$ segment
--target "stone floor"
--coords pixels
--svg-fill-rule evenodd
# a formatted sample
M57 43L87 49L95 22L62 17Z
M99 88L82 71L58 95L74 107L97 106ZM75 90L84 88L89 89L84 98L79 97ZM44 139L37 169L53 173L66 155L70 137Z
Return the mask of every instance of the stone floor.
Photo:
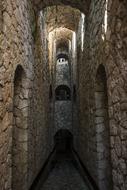
M55 163L54 167L50 173L48 177L40 189L41 190L89 190L89 189L82 178L77 170L74 166L71 159L72 158L66 157L63 155L61 155L61 158L59 155L59 159L56 160L56 165Z

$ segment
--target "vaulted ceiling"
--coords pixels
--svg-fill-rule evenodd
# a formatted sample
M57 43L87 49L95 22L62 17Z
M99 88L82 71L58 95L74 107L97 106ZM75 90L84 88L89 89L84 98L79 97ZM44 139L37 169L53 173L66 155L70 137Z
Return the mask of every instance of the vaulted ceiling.
M50 32L54 30L56 28L57 28L61 27L66 28L70 30L76 31L78 27L80 18L81 18L81 13L78 9L72 8L69 6L53 6L49 7L48 6L45 10L44 8L45 14L45 18L47 26L48 33L49 32Z
M50 34L51 36L52 34L52 36L55 40L61 42L59 41L63 42L61 41L67 41L72 39L72 33L73 31L66 28L64 28L60 27L62 28L57 28L53 30Z
M46 6L61 5L68 5L70 6L78 9L86 14L88 10L89 5L91 0L32 0L37 9L42 10L42 9L48 7Z

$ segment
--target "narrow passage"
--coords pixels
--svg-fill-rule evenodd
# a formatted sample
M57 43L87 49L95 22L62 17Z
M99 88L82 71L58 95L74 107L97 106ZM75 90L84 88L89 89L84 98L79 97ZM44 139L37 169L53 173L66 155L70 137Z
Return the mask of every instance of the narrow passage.
M55 151L53 158L49 162L51 166L50 170L49 170L47 178L44 181L43 178L43 173L41 176L39 182L40 180L40 182L37 189L36 187L34 190L91 190L91 189L88 185L88 181L86 184L85 178L84 178L80 175L80 171L77 167L77 163L74 157L72 149L73 149L73 137L71 133L69 131L65 130L62 130L55 134L54 141L56 146Z
M42 185L39 190L89 190L88 186L85 183L79 172L75 167L73 163L73 159L71 155L68 153L57 153L57 158L55 161L55 162L54 166L45 182Z

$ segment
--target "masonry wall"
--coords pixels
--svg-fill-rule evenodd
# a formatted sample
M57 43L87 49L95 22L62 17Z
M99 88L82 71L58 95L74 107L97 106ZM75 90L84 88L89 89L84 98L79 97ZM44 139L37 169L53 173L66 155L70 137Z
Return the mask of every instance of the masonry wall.
M54 111L54 136L56 132L62 129L66 129L70 131L72 131L72 106L71 89L71 85L72 81L71 76L71 66L68 60L63 62L62 63L57 61L56 65L55 76L55 87L54 91L55 90L60 87L59 86L63 85L67 86L70 90L70 95L69 100L57 100L56 94L55 94Z
M108 109L109 115L110 149L112 172L113 189L126 189L127 182L126 181L126 166L125 155L127 150L126 147L126 93L126 61L127 61L125 53L126 51L126 31L125 23L127 18L126 9L127 5L125 1L116 1L114 2L110 0L108 2L108 26L106 34L104 34L104 27L102 27L104 19L105 1L101 0L102 1L92 1L90 7L89 13L86 17L85 47L83 58L83 62L80 66L79 71L79 84L80 106L80 118L79 141L79 145L80 149L78 151L83 161L90 173L93 177L99 187L98 174L97 149L97 142L96 138L97 134L95 122L96 109L95 106L95 81L98 65L103 64L105 68L107 80L107 85L108 103L109 107ZM112 186L109 188L112 189Z
M109 111L110 119L111 141L111 145L112 165L113 169L112 171L113 175L114 189L122 189L122 190L127 188L127 165L126 161L127 149L127 125L126 121L127 115L127 90L126 86L127 82L127 30L127 1L110 1L109 6L109 26L107 35L106 40L107 38L106 49L106 63L108 76L109 94Z
M47 126L48 124L48 107L49 97L44 95L49 93L47 78L48 76L48 67L44 60L44 59L40 62L40 66L37 70L36 67L39 63L40 60L37 60L35 56L36 38L35 34L36 30L36 24L35 20L36 14L34 13L34 9L30 1L23 0L23 1L15 0L17 1L9 1L2 1L3 4L2 13L0 12L0 24L1 22L1 13L3 18L3 28L0 27L0 40L3 39L2 44L0 44L0 61L3 60L0 63L0 145L1 143L0 150L0 185L1 189L12 189L12 164L13 166L12 153L13 146L12 142L14 123L14 116L13 112L14 104L14 85L15 71L18 65L21 65L26 75L28 96L28 111L27 122L25 126L27 129L27 136L28 136L26 144L27 154L27 176L24 182L27 185L24 187L20 185L21 189L28 189L32 183L47 157L49 152L48 143L47 144L48 130ZM17 121L22 123L20 116ZM3 29L2 34L2 38L1 35L1 29ZM18 161L17 159L17 164L22 164ZM42 69L42 63L45 63L43 67ZM1 3L0 5L0 10L1 12ZM39 55L42 57L44 55ZM22 112L25 114L25 111Z
M34 60L32 53L32 48L31 44L32 40L31 29L29 25L31 21L29 15L29 11L32 5L28 5L26 1L21 1L23 2L17 1L14 2L10 1L3 1L3 9L2 13L3 19L3 31L2 54L2 64L0 69L1 73L2 89L2 109L0 115L1 115L0 134L1 145L0 154L1 158L0 165L1 169L0 174L0 179L1 177L0 183L1 189L11 189L11 179L12 167L11 169L12 161L12 151L11 153L12 147L12 140L13 116L13 105L14 83L14 75L17 65L22 65L28 77L29 83L31 83L32 73L32 65Z
M70 101L56 101L55 104L55 112L54 117L55 121L54 132L54 136L56 132L62 129L64 130L66 129L72 132L72 102Z
M61 63L61 64L57 62L56 67L56 75L55 79L56 81L55 85L56 89L59 85L67 85L70 89L71 85L71 69L70 71L71 67L69 62L68 64L68 61L64 63Z
M42 31L38 26L39 13L35 13L30 0L17 0L13 1L9 0L2 0L0 3L0 184L1 190L12 190L12 169L13 161L12 156L13 142L14 115L14 88L15 70L20 65L25 74L27 83L25 87L28 93L26 100L24 91L19 100L27 101L27 112L21 108L23 114L27 122L25 126L28 132L25 144L26 151L28 149L27 166L27 176L24 182L28 189L32 183L47 157L51 150L50 143L52 135L52 131L49 124L49 86L50 80L47 59L47 43L45 22L42 17ZM98 178L97 139L97 131L95 119L96 114L95 93L95 81L98 67L102 63L106 72L108 104L109 126L109 145L111 158L113 189L118 190L123 190L127 189L127 165L126 161L127 155L127 81L127 29L126 25L127 21L127 0L119 1L108 0L108 26L106 34L104 31L104 26L105 0L91 0L90 8L86 16L85 29L85 33L84 52L78 52L78 61L78 65L79 78L77 93L79 96L78 102L79 108L79 113L78 142L76 149L91 175L96 181L98 186L100 186ZM22 124L21 118L17 117L18 125Z
M50 124L49 117L49 92L50 88L49 86L50 82L49 77L49 68L48 61L47 57L48 57L46 34L45 21L43 15L43 13L38 13L37 16L37 25L35 31L35 50L34 54L35 56L34 71L33 90L31 106L32 114L32 122L33 127L30 132L30 144L31 148L30 163L30 168L32 168L30 181L34 181L33 180L40 170L49 154L52 149L49 147L49 143L48 140L50 136L49 131ZM33 165L34 167L34 174L33 171Z
M85 60L83 63L83 52L81 46L82 41L81 39L82 31L82 27L83 21L81 16L79 22L78 27L76 33L76 46L75 55L76 53L75 57L76 61L75 59L75 65L73 69L74 74L75 78L74 82L73 80L73 86L74 84L73 89L73 128L75 136L74 137L74 148L77 150L79 147L79 143L78 139L79 141L80 121L80 116L79 118L80 114L80 88L79 88L81 83L80 82L80 77L81 73L80 66L81 68L82 64L85 64ZM85 24L84 29L86 26Z

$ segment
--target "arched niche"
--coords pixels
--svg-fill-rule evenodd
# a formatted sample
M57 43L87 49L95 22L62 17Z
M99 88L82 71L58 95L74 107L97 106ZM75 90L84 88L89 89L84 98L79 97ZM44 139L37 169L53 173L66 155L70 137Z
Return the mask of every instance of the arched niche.
M65 85L61 85L57 87L55 91L55 99L60 101L64 101L71 100L71 91L69 87Z
M71 147L72 149L73 143L73 136L71 132L69 130L65 129L61 129L57 131L54 137L54 141L56 148L57 152L65 152L70 151Z
M108 114L108 104L107 85L107 81L105 69L103 65L100 65L97 71L95 83L95 119L96 135L97 151L96 149L97 155L97 166L98 182L99 188L105 190L112 190L112 181L111 166L110 139L109 117Z
M26 190L27 188L27 176L28 170L27 172L28 166L27 168L28 144L28 122L27 124L28 116L28 89L26 75L22 67L23 66L18 65L15 72L14 81L14 98L13 100L14 104L13 108L14 116L14 121L12 133L12 189L15 190Z

